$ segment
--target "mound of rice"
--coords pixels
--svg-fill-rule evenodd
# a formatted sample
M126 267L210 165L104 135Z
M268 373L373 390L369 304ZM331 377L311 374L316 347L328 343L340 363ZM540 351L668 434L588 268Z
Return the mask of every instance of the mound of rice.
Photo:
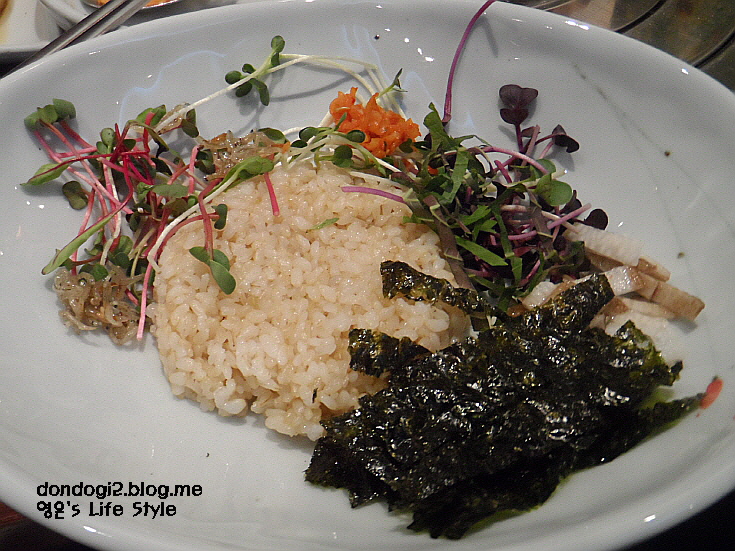
M215 245L229 256L238 287L230 296L223 294L212 280L207 267L188 252L189 248L203 244L202 226L196 222L183 228L166 245L155 281L154 331L162 362L174 395L198 401L202 410L215 410L222 415L244 415L249 411L264 414L266 427L290 435L305 435L314 440L322 435L321 419L356 407L359 396L379 390L385 382L350 370L347 337L350 327L377 329L397 337L406 336L433 350L443 347L467 331L466 321L459 312L401 299L388 300L382 296L379 263L385 259L401 260L431 275L453 280L447 264L439 255L436 234L422 226L403 223L403 216L410 213L405 205L373 195L341 192L340 186L356 184L348 174L331 166L322 166L318 172L306 165L274 172L272 179L281 210L280 217L274 217L265 184L251 181L227 192L224 197L230 211L225 229L217 233ZM338 222L316 229L319 224L334 217Z

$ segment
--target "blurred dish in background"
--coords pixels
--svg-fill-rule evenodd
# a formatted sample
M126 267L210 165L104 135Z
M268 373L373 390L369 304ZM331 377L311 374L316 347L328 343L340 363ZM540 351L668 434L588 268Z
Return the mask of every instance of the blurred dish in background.
M152 7L156 7L173 3L180 1L178 0L151 0L146 4L145 8ZM100 7L108 3L109 0L83 0L84 3L90 6L95 8Z
M10 63L19 61L39 49L59 35L60 31L54 19L47 9L34 0L0 0L0 63Z
M143 10L130 18L126 25L128 26L163 17L231 4L248 3L273 0L187 0L179 2L173 2L169 0L151 0L165 3L154 10ZM81 20L94 10L95 0L39 0L51 13L59 26L63 29L67 29Z

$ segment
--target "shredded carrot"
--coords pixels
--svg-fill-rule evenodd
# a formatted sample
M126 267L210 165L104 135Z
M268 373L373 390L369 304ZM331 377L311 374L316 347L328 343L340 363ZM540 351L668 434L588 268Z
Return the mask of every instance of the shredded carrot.
M366 134L366 138L362 145L378 158L383 158L393 153L403 143L410 139L414 139L420 135L420 130L417 124L410 119L405 119L398 113L382 108L377 102L378 94L374 94L364 105L357 102L356 97L357 88L353 87L349 93L338 92L338 96L330 105L330 112L335 121L342 121L338 129L343 132L349 132L353 130L360 130Z
M716 377L712 381L708 386L706 390L705 394L700 403L700 408L705 409L712 405L718 397L722 389L723 385L722 379Z

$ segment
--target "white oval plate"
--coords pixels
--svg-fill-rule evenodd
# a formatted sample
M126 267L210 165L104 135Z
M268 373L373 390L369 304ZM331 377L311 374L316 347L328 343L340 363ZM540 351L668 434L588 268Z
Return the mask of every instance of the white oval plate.
M621 36L543 12L502 4L493 5L474 30L459 67L452 130L457 135L475 132L498 144L511 145L508 131L497 115L497 89L506 82L535 87L541 92L532 119L548 130L559 122L583 145L570 162L568 180L585 199L608 211L612 228L645 238L648 253L671 268L673 283L702 297L707 305L696 327L684 327L685 370L673 393L681 396L703 391L714 375L725 380L720 400L614 461L574 475L538 510L499 522L451 543L406 531L407 518L376 504L351 511L344 492L319 489L302 481L312 446L266 431L257 417L227 421L171 396L151 340L140 347L114 348L103 336L73 336L59 323L50 280L39 273L51 254L73 234L80 218L55 191L19 187L46 159L23 127L22 117L56 97L72 100L77 106L79 132L88 137L151 106L193 101L221 87L224 73L245 63L260 64L275 34L285 37L287 52L344 55L375 61L390 78L402 67L407 111L421 121L430 102L442 105L447 72L457 41L480 1L315 0L231 6L135 26L61 52L0 82L0 116L7 139L0 151L1 178L0 257L4 343L0 379L0 497L26 515L89 545L112 549L296 549L406 549L591 551L616 548L650 536L695 513L735 486L735 378L731 351L734 303L731 272L735 262L735 154L735 97L721 85L673 58ZM332 74L295 68L273 83L270 107L253 110L226 96L198 110L203 135L268 126L284 128L318 123L332 96L352 83ZM201 496L167 498L176 514L154 519L135 513L134 501L159 505L158 497L46 497L43 485L84 484L114 489L117 484L199 484ZM46 519L37 509L39 501L57 502L61 518ZM119 517L98 507L107 502L124 507Z

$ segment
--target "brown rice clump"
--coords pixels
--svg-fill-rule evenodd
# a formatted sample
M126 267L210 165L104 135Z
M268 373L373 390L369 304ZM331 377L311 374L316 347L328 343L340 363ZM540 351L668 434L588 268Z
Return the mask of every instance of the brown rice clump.
M376 329L397 337L408 337L433 350L445 346L467 331L466 321L458 311L382 296L379 266L384 259L401 260L431 275L453 280L446 262L438 255L438 237L424 226L402 223L409 209L400 203L374 195L342 192L340 186L356 184L348 174L328 164L317 170L304 164L273 172L272 179L282 214L274 218L266 186L262 180L241 184L220 198L230 208L226 227L215 236L215 246L228 255L238 288L229 296L220 291L209 275L208 268L189 253L189 248L203 244L202 226L196 222L183 227L166 245L155 280L154 331L166 375L176 396L195 399L203 410L215 410L223 416L244 415L250 410L265 415L265 426L287 435L305 435L314 440L323 434L320 419L355 408L359 396L379 390L385 382L350 370L347 337L350 327ZM334 217L338 222L316 229L319 224Z

